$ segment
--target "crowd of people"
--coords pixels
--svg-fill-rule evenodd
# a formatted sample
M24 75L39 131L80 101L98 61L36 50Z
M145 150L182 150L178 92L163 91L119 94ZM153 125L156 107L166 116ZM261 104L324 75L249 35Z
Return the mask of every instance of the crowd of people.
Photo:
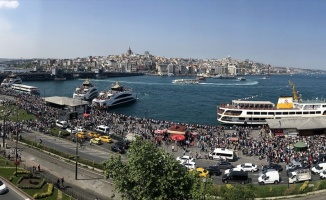
M99 125L105 125L110 127L110 134L115 134L121 137L131 133L139 135L142 139L149 139L159 146L164 144L173 146L173 151L177 150L176 146L180 146L185 151L189 151L190 147L192 152L197 154L195 155L207 154L213 149L218 147L222 148L233 149L238 155L242 152L242 156L256 156L269 162L284 162L289 163L294 160L299 161L306 165L311 165L318 155L326 153L326 139L323 135L304 137L274 137L272 132L266 126L258 127L253 131L253 127L235 126L231 127L178 123L161 120L130 116L116 113L110 113L104 110L92 108L88 116L67 121L70 126L88 126L90 130ZM44 131L49 130L55 126L55 121L62 112L63 108L48 106L42 97L19 93L7 88L0 88L0 95L15 97L12 101L8 99L3 101L4 106L12 104L37 116L38 118L34 120L20 120L19 122L9 121L6 124L6 130L7 134L33 130ZM168 133L160 134L156 134L154 130L164 130L176 124L186 126L187 130L185 134L185 139L181 141L172 141ZM293 145L298 141L302 141L307 144L307 148L297 152ZM4 126L1 123L1 133ZM260 133L254 136L252 132Z

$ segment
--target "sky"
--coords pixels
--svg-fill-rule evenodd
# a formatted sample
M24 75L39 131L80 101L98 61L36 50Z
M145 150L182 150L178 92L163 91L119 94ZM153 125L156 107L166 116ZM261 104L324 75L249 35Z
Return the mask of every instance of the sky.
M93 56L119 55L127 52L129 46L135 54L142 54L146 51L153 55L169 58L182 58L217 59L229 56L234 59L243 60L247 59L257 62L267 63L279 67L292 67L310 69L326 69L326 1L321 0L181 0L0 0L0 58L71 58Z

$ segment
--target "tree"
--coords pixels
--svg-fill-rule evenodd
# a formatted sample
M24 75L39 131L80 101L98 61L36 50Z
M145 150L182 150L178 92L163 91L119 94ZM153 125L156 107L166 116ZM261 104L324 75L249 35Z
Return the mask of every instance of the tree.
M151 142L138 139L133 142L128 152L128 161L124 162L121 160L121 156L117 157L112 157L103 163L105 167L104 172L107 178L111 176L115 185L115 190L119 192L128 199L136 200L140 199L144 200L148 199L150 200L155 199L168 200L201 199L205 193L205 188L210 188L212 184L210 180L204 183L195 173L190 173L182 166L169 154L158 148Z

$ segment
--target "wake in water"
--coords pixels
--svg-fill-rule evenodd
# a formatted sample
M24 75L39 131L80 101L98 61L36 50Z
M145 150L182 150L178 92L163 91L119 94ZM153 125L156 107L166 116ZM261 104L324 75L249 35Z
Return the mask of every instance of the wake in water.
M237 82L220 83L211 83L207 82L205 83L198 83L201 85L209 85L224 86L239 86L254 85L258 85L258 81L250 81L243 83L245 82L241 82L237 81Z

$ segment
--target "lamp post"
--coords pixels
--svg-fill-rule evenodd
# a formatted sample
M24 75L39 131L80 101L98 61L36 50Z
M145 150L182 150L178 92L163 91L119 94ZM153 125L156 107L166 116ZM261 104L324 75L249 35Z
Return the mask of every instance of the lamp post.
M17 116L16 120L17 118L16 125L16 145L15 150L16 148L16 153L15 158L16 156L15 160L16 170L16 177L17 175L18 162L17 158L18 160L18 131L19 133L18 129L19 131L18 126L18 107L16 110L16 118Z
M76 157L75 172L75 180L77 180L77 176L78 164L78 139L77 135L78 131L75 135L76 139Z

